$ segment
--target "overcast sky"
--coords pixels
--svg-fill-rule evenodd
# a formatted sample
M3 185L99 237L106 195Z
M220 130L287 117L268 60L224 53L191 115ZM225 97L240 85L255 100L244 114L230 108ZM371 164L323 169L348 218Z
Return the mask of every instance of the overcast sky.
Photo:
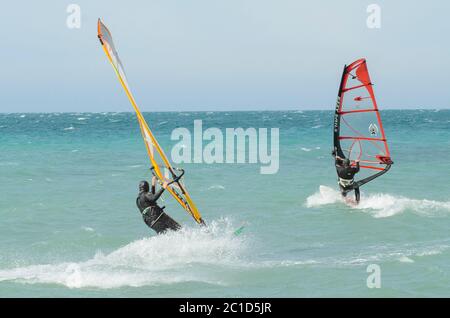
M450 43L448 36L450 29L450 1L383 1L345 0L341 1L259 0L229 0L65 1L59 0L19 1L2 2L0 37L1 45L0 112L100 111L132 111L130 106L98 42L96 30L97 17L101 17L111 31L134 94L142 111L187 110L262 110L307 109L333 109L343 66L360 57L366 57L380 108L450 108ZM67 7L72 2L81 7L81 29L69 29L66 24ZM367 5L377 2L381 9L381 29L367 28Z

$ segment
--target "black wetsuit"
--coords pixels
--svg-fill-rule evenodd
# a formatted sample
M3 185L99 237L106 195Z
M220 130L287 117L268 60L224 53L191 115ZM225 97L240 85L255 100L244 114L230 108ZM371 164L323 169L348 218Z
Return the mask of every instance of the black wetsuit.
M360 170L359 162L356 163L356 167L350 166L345 167L343 164L343 160L336 158L336 167L337 173L339 178L348 181L346 184L342 184L339 181L339 187L340 185L342 195L345 197L349 191L354 190L355 192L355 197L357 203L360 199L360 194L359 187L353 181L355 174L359 172Z
M136 202L137 206L142 214L144 221L147 225L158 233L162 233L168 230L177 230L181 228L179 224L167 215L163 210L157 203L157 201L163 193L165 189L161 187L159 191L155 194L155 188L153 185L151 191L146 192L142 190L138 195Z

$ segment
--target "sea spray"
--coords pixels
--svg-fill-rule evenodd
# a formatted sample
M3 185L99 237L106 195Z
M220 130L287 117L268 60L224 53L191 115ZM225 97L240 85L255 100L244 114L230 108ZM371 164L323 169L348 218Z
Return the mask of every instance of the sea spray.
M138 286L168 284L179 282L193 281L214 284L222 284L221 277L211 277L202 273L199 267L220 267L235 266L241 261L246 249L245 237L241 235L234 235L234 227L228 219L221 219L217 221L212 221L207 228L183 228L182 230L140 239L132 242L108 254L104 254L100 251L92 258L87 261L37 265L0 270L0 281L17 281L28 283L60 284L72 288L83 288L87 287L104 288L118 288L124 286Z
M422 216L435 217L450 215L450 202L445 202L423 199L412 199L401 196L396 196L391 194L375 193L373 194L362 195L361 200L359 204L348 204L352 209L361 210L370 214L376 218L390 217L408 211ZM321 184L319 191L307 197L305 206L310 208L339 203L346 203L346 200L344 200L338 190L322 185ZM353 194L351 192L349 196Z

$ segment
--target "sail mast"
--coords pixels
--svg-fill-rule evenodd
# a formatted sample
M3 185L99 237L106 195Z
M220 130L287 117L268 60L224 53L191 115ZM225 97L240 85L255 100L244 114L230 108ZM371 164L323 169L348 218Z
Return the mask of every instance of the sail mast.
M198 224L205 224L195 204L180 179L184 172L180 169L175 169L171 164L149 127L142 114L132 94L129 86L127 82L124 69L117 52L114 46L111 34L107 27L106 27L99 18L98 23L98 37L103 49L117 76L136 114L151 166L153 172L160 182L167 181L171 182L167 189L168 191L175 199L194 219ZM171 175L171 180L166 178L161 168L167 168ZM175 170L181 170L182 174L178 177Z

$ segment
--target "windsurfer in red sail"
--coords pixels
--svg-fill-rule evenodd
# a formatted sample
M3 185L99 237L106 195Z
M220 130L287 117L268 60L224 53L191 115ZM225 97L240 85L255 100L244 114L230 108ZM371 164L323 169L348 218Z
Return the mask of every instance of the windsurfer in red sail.
M340 189L344 198L350 191L355 190L356 204L360 199L360 193L359 188L365 184L374 180L387 172L393 163L391 159L387 141L373 89L373 84L370 78L365 59L359 59L345 66L342 74L333 121L333 144L334 148L333 155L338 176ZM355 174L359 174L356 181Z
M359 160L355 160L355 165L353 166L348 158L342 158L337 155L334 149L332 153L335 159L336 170L338 175L339 181L338 183L343 197L346 197L347 193L353 190L355 191L355 198L357 204L360 200L360 193L359 186L354 182L354 177L360 170Z

